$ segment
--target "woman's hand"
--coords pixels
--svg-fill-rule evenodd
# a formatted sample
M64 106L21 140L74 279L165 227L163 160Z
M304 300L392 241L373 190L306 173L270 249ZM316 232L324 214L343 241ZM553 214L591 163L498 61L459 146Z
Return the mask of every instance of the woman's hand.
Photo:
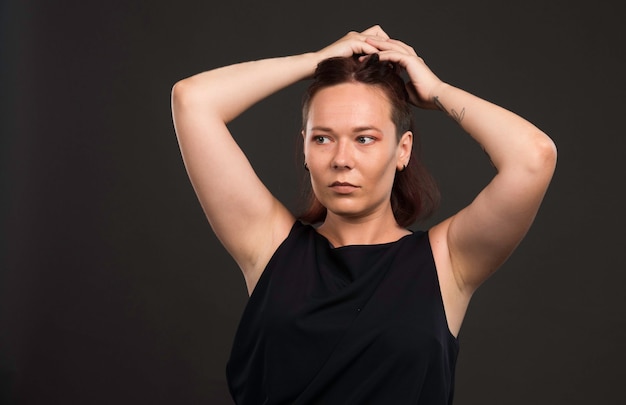
M369 36L364 40L370 45L376 48L380 60L393 62L401 66L408 74L409 80L406 84L407 90L410 96L410 102L419 108L430 109L439 109L440 107L435 104L434 95L438 87L444 84L428 67L420 56L419 57L413 48L398 40L387 38L382 38Z
M384 41L389 40L389 37L380 26L375 25L361 32L351 31L343 37L317 52L321 60L334 57L349 57L356 54L371 54L379 52L381 49L376 46L376 42L368 42L368 39L374 40L379 39Z

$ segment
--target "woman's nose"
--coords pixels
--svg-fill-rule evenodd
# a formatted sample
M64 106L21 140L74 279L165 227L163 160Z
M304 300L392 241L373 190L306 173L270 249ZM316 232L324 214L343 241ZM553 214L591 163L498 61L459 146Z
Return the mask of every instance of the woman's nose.
M335 169L349 169L353 168L354 164L354 158L352 148L349 142L344 142L346 141L342 140L337 143L335 153L332 160L332 167Z

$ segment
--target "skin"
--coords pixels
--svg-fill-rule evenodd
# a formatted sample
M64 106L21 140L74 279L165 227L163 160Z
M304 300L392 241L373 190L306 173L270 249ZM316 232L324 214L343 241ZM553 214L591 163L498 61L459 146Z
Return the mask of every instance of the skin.
M172 114L184 163L199 200L214 232L242 270L250 294L272 255L289 233L295 218L262 184L225 125L257 102L291 84L311 76L319 61L331 57L378 53L380 60L398 63L408 74L407 90L415 107L438 110L454 119L488 154L498 173L467 207L428 230L439 279L448 325L452 334L457 336L472 293L502 265L526 234L534 219L555 169L556 149L549 137L532 124L516 114L440 80L409 45L389 37L378 25L361 32L351 32L332 44L316 52L236 64L201 73L176 83L172 91ZM306 157L316 195L329 211L328 218L317 230L335 246L393 242L409 232L395 224L389 201L395 171L408 161L412 134L406 132L398 143L390 118L388 102L379 90L350 83L324 89L315 96L303 136ZM357 187L328 187L336 181L347 182ZM358 98L359 104L349 103Z
M412 132L405 132L398 143L395 125L392 121L390 104L382 91L374 87L358 83L345 83L323 89L313 98L303 136L305 157L310 173L313 190L317 198L328 210L327 219L317 230L336 246L351 244L372 244L398 239L409 232L395 223L390 203L391 189L397 171L407 164L411 153ZM350 236L336 232L337 228L344 230L354 228L354 234ZM371 231L363 232L364 227L374 225ZM354 103L353 99L358 99L360 103Z

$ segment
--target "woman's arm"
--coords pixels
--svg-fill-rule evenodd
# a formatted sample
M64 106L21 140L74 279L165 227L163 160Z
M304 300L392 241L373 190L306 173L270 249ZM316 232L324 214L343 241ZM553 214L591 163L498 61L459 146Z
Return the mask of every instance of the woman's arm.
M215 234L242 270L250 294L256 283L257 276L268 259L269 252L285 238L294 220L286 208L273 196L256 175L248 160L231 135L226 124L253 104L276 91L306 76L314 64L313 55L301 55L239 64L201 73L176 83L172 91L172 111L175 128L183 160L189 177L206 216ZM261 130L272 131L268 128Z
M257 280L274 251L287 235L295 219L292 215L268 190L258 178L246 157L230 134L226 124L254 104L279 90L311 75L320 61L331 56L349 56L355 53L370 53L378 50L364 41L369 36L387 37L377 25L361 33L350 33L338 41L319 51L305 54L240 63L201 73L180 81L174 85L172 92L172 111L174 124L184 163L190 179L204 211L216 235L243 271L249 292L253 290ZM259 128L259 133L271 134L273 128Z
M443 110L460 124L463 129L485 149L498 173L470 204L455 215L432 228L430 234L440 273L449 268L453 282L460 293L457 300L462 308L476 288L506 260L527 232L535 217L554 171L556 162L556 148L551 139L527 120L503 108L441 81L425 64L412 48L399 41L391 40L367 39L372 44L380 49L380 59L400 63L406 70L409 77L408 89L414 104L422 108ZM447 282L443 273L443 285Z
M438 107L452 116L486 151L497 171L493 179L478 195L473 202L440 226L447 236L447 245L458 283L470 294L506 260L526 234L534 219L553 175L556 162L556 147L548 136L528 121L505 109L447 84L442 84L433 89L431 98Z

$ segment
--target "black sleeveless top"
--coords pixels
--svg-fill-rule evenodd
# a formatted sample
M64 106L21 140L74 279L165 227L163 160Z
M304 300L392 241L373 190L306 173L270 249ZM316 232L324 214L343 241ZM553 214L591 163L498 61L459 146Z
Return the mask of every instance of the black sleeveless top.
M297 221L264 270L246 306L236 333L226 370L230 393L238 405L304 404L395 404L448 405L452 403L458 343L447 326L436 269L427 232L415 232L395 242L373 245L355 245L335 248L312 227Z

